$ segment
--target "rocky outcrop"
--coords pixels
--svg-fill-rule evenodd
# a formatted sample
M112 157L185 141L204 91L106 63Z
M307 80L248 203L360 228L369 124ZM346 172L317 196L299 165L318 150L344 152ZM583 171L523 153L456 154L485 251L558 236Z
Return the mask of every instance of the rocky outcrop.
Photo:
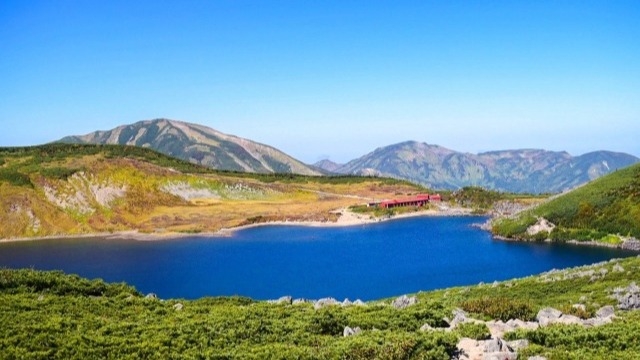
M550 233L555 227L555 225L544 218L543 217L539 217L537 221L534 225L529 226L526 231L528 235L532 236L543 232Z
M562 316L562 312L556 309L550 308L545 308L541 310L540 310L536 316L536 321L542 326L546 326L558 320Z
M639 251L640 251L640 240L638 240L634 238L630 238L626 240L621 244L621 248L626 250Z
M352 328L348 326L346 326L343 331L343 336L346 337L353 336L361 333L363 331L358 327Z
M613 295L610 296L618 301L618 308L622 310L635 310L640 309L640 288L633 281L628 287L624 288L617 288L613 290Z
M318 300L314 302L314 309L320 309L324 307L329 306L341 305L341 302L333 298L329 297L330 298L323 298Z
M394 308L399 309L404 309L410 306L414 305L418 303L418 299L414 296L410 297L403 295L393 300L391 304Z

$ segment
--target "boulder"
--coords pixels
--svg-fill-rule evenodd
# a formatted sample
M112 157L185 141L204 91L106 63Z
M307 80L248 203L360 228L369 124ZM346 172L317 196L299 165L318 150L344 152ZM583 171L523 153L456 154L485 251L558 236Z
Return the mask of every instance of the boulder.
M508 342L507 341L507 346L515 352L519 351L529 346L529 341L525 339L520 339L522 340L516 340Z
M419 330L423 332L430 331L434 330L433 329L429 324L425 324L421 326Z
M613 317L599 318L595 317L597 318L593 318L587 319L582 321L582 325L588 327L595 327L600 326L611 323Z
M410 306L412 306L418 303L418 299L414 296L410 297L405 296L407 295L403 295L393 300L391 305L395 308L398 309L404 309Z
M444 319L449 325L451 329L456 328L458 324L468 322L469 320L467 317L467 313L460 309L456 309L452 311L453 317L452 321L446 318Z
M537 315L536 314L536 319L541 326L546 326L557 321L562 315L562 312L558 310L553 308L548 307L539 311Z
M576 324L581 325L582 321L579 317L571 315L564 314L559 318L554 321L549 322L552 323L556 323L568 325L572 325Z
M623 272L626 270L619 264L615 264L613 268L613 272Z
M340 305L342 303L333 298L324 298L317 300L314 304L314 309L319 309L328 306Z
M344 337L353 336L358 334L361 333L362 330L358 327L352 328L348 326L346 326L343 331L343 335Z
M344 298L346 299L340 304L343 306L350 306L354 304L347 298Z
M602 319L605 318L610 318L615 316L615 311L613 307L614 306L605 306L601 308L596 312L596 318Z
M173 305L174 310L179 311L180 311L183 309L184 305L181 303L177 303Z
M513 349L509 347L507 343L505 342L500 338L494 338L492 339L484 342L484 352L489 353L494 353L513 352Z
M157 295L154 293L150 293L148 294L143 298L148 299L154 300L158 299Z
M628 293L618 297L619 305L618 303L618 308L619 308L623 310L632 310L640 308L640 295L636 293L632 293L630 292Z

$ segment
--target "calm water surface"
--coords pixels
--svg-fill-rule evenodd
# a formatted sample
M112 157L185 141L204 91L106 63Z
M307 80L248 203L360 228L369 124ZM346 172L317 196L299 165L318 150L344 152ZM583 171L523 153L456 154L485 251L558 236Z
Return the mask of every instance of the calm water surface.
M492 240L491 235L470 225L485 220L480 217L422 217L397 220L369 225L338 228L318 228L291 226L270 226L253 228L240 231L230 238L190 238L175 240L151 241L88 239L71 239L8 243L0 244L0 267L18 268L29 267L45 270L58 269L90 278L100 278L110 281L125 281L144 293L153 292L164 298L196 298L204 296L235 295L249 296L258 299L271 299L286 295L307 298L331 297L369 300L425 290L521 277L553 269L588 264L616 257L632 256L636 253L613 249L529 243L513 243Z

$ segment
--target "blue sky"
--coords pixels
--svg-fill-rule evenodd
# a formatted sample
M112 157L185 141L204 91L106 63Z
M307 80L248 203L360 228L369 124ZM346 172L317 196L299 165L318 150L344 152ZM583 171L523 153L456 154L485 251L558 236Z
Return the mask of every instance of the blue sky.
M541 148L578 154L603 149L640 154L640 1L125 1L3 1L0 9L0 146L40 144L75 134L107 129L141 120L162 117L203 124L224 132L272 145L303 161L314 162L325 157L340 162L348 161L379 147L406 140L416 140L468 152L521 148Z

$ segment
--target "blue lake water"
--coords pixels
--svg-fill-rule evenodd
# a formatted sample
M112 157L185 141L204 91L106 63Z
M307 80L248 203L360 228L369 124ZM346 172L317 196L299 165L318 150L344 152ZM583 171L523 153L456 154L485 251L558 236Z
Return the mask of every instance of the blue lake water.
M552 244L503 242L493 240L490 234L470 225L486 220L481 217L419 217L359 226L335 228L317 228L298 226L268 226L245 229L228 238L185 238L173 240L151 241L88 239L69 239L6 243L0 244L0 267L18 268L27 267L44 270L56 269L90 278L100 278L110 281L125 281L144 293L153 292L164 298L196 298L204 296L239 295L262 299L271 299L286 295L313 299L327 297L369 300L426 290L522 277L552 269L588 264L612 258L637 255L631 252L612 249Z

